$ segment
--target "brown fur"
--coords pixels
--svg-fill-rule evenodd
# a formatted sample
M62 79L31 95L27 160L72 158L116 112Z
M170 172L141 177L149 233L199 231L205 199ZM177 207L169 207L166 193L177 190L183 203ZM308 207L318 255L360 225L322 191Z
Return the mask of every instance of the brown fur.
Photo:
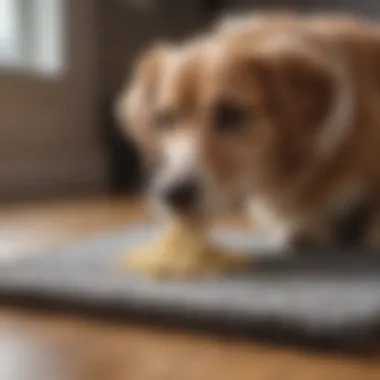
M314 242L333 242L337 237L332 233L335 221L347 216L354 204L370 200L373 223L369 223L362 243L376 245L380 243L378 227L380 216L380 163L378 150L380 146L380 27L365 20L336 15L299 16L292 14L269 14L228 27L221 25L202 37L175 47L157 49L148 53L138 66L134 79L119 103L119 114L128 120L128 128L137 141L149 152L162 153L161 133L154 129L154 115L158 112L170 112L175 119L175 126L166 134L174 134L185 130L197 137L201 166L210 174L215 188L232 198L238 194L251 199L255 209L265 210L265 218L258 212L257 219L266 219L267 229L280 230L281 244L287 244L305 233ZM232 135L222 135L213 128L215 107L221 99L227 99L250 110L246 127ZM340 133L340 121L327 125L323 123L334 110L335 103L345 96L340 90L343 82L351 96L350 113ZM139 101L131 101L131 96L138 87L141 92ZM169 55L181 57L172 66L168 59ZM329 137L330 130L337 129L338 133Z

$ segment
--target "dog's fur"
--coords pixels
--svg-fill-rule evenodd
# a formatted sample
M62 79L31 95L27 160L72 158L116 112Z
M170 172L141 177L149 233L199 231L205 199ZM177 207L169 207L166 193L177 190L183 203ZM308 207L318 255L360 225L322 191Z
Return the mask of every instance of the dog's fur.
M238 199L245 199L250 213L283 247L302 244L359 243L373 247L380 246L380 28L368 21L344 16L303 16L277 13L247 16L223 21L206 33L177 46L160 44L152 48L139 60L131 83L127 84L117 103L117 114L130 135L134 138L144 155L158 166L157 186L190 177L202 184L202 198L196 211L201 215L212 215ZM222 132L216 126L220 105L229 101L247 111L238 128Z

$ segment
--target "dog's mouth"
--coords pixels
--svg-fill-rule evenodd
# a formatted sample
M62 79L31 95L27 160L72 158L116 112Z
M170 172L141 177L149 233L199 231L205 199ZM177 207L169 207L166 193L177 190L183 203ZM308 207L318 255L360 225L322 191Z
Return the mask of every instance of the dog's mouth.
M202 173L196 172L191 175L186 175L183 173L177 176L170 176L170 172L161 168L161 170L155 173L151 178L149 189L150 189L150 195L161 209L175 215L189 215L193 217L210 219L220 215L233 209L235 210L242 206L246 198L246 191L244 191L238 186L222 184L215 180L213 176L209 175L202 175Z

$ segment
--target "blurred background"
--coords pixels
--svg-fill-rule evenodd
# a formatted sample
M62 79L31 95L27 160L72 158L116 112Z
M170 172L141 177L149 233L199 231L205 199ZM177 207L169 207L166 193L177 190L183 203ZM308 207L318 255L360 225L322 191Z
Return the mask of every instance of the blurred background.
M149 42L158 38L179 39L205 26L221 12L258 8L284 8L304 11L317 10L341 10L359 13L374 17L380 14L380 4L377 0L125 0L0 0L0 200L97 193L133 193L140 182L138 159L132 145L120 137L111 114L111 103L126 77L132 60Z
M152 41L160 38L179 39L205 27L221 13L258 9L292 9L300 11L324 10L357 13L376 18L380 16L380 0L19 0L0 0L0 265L19 256L48 252L47 248L144 219L147 214L138 197L143 176L137 152L131 142L121 136L112 116L112 107L115 96L123 84L135 56ZM0 380L71 380L222 379L295 380L346 379L359 380L380 378L380 362L378 354L370 358L315 353L290 348L212 339L208 336L178 333L126 323L101 322L84 318L15 309L0 303Z

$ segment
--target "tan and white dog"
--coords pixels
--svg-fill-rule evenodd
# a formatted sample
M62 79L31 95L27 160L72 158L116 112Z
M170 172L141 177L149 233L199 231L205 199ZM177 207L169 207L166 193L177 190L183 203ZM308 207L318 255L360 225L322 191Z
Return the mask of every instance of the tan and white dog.
M273 13L224 20L207 32L179 45L159 44L151 49L139 60L131 82L127 84L117 103L117 114L127 132L134 138L143 154L157 168L152 192L173 212L190 211L206 219L220 212L237 200L244 199L248 212L273 238L280 247L327 244L360 244L375 248L380 246L380 27L368 21L344 16L321 15L313 16Z

